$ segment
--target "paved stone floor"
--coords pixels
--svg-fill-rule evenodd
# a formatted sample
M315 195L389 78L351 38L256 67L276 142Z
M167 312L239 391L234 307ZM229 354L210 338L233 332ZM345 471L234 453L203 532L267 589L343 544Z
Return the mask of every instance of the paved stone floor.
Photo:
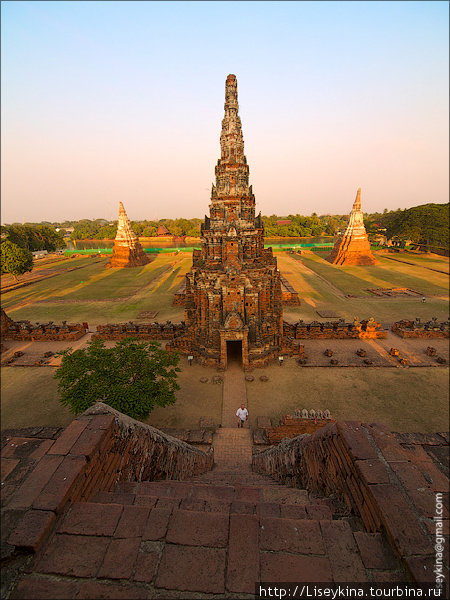
M234 427L237 429L237 421L236 412L243 402L247 406L247 398L245 380L245 375L241 365L236 361L230 361L224 374L222 409L222 426L227 428ZM245 424L248 428L248 423Z

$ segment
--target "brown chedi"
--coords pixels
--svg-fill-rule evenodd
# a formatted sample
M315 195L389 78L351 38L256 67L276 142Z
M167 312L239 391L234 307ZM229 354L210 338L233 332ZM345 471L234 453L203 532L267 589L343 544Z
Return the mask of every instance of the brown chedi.
M374 265L379 263L372 254L368 238L364 224L363 213L361 209L361 190L359 187L356 197L345 231L337 238L331 253L327 258L328 261L337 265Z
M136 235L132 230L131 225L121 201L119 204L119 213L118 226L111 259L107 266L112 267L125 268L143 266L151 261L146 255Z
M229 75L226 80L225 97L225 111L220 139L221 156L215 168L216 183L212 185L210 212L201 227L201 250L194 250L192 268L186 276L186 289L185 312L186 333L172 342L171 347L190 353L204 364L225 368L230 354L239 358L244 367L262 366L277 356L283 343L282 296L279 271L271 248L264 250L264 229L261 216L255 216L255 198L249 183L249 168L244 152L244 145L241 122L238 112L237 83L235 75Z

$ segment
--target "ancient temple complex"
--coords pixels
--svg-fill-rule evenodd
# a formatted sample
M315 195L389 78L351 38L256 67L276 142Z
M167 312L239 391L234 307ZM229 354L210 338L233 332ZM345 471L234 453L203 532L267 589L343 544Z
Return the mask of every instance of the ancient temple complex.
M361 190L359 187L356 197L345 231L337 238L331 253L327 258L328 261L337 265L374 265L379 263L372 254L368 238L364 224L363 213L361 209Z
M111 259L107 266L123 268L142 266L148 263L150 260L146 255L136 235L133 231L122 202L119 202L119 213L118 226Z
M238 112L237 81L235 75L228 75L225 88L225 112L220 139L221 155L215 168L216 181L211 193L210 216L206 216L201 229L202 242L201 250L194 250L192 267L186 278L185 314L186 334L174 341L172 346L179 349L188 350L205 364L225 367L230 354L241 356L244 368L263 365L278 355L282 342L283 328L280 274L271 248L264 250L264 230L261 215L255 216L255 198L249 183L249 168L244 152L244 145L241 122Z

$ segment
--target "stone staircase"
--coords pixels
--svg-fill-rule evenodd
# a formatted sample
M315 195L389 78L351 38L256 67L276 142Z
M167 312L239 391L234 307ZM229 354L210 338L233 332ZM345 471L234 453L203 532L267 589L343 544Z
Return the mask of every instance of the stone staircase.
M239 473L233 466L218 463L211 472L185 481L168 480L135 482L118 482L112 492L98 492L90 502L74 502L43 550L37 555L32 574L21 580L11 598L214 598L253 598L257 582L282 582L405 581L405 576L381 534L370 534L337 511L330 500L316 497L306 491L284 487L267 477L246 471L245 464Z

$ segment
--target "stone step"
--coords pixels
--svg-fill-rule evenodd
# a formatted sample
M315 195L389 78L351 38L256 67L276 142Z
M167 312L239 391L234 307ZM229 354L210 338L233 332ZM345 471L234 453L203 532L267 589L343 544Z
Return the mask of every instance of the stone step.
M114 492L100 492L92 499L93 503L131 505L162 509L175 509L236 514L252 514L264 516L304 519L333 519L335 511L332 503L319 499L310 499L305 490L295 490L299 495L285 496L278 499L267 497L264 490L255 486L221 486L197 484L188 484L184 482L170 481L158 481L137 483L127 482L118 483Z
M352 530L348 522L312 517L307 506L269 505L265 503L247 503L237 500L230 502L230 511L197 509L204 500L197 498L165 497L159 498L137 493L143 484L122 485L98 502L74 502L57 526L55 535L37 554L32 573L24 574L14 598L46 597L123 598L142 598L153 597L176 598L193 596L220 594L224 597L253 597L255 581L283 582L293 579L300 581L382 581L399 582L405 577L381 534L370 534ZM125 496L152 499L153 505L129 505L118 501ZM244 510L254 504L256 512L233 512L232 507L240 503Z

